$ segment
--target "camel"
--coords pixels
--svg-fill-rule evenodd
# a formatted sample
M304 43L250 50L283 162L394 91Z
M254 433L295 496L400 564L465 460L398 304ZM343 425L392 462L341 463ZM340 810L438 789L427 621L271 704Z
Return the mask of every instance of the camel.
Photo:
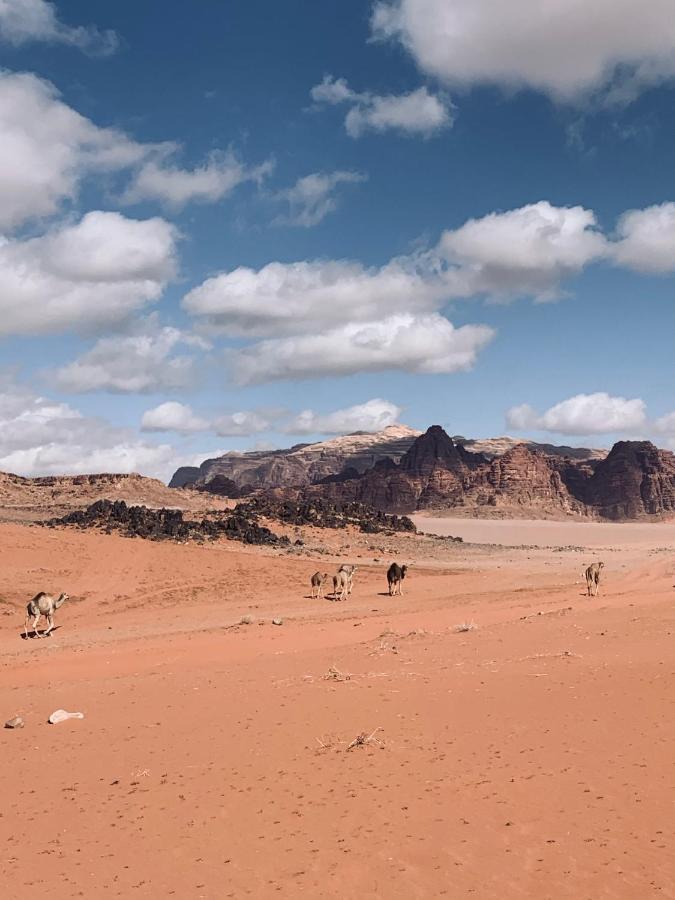
M345 575L348 581L348 588L347 592L350 596L353 588L353 577L356 572L358 567L353 564L342 564L338 570L338 577ZM334 586L335 584L335 576L334 578Z
M406 575L408 567L407 565L400 566L396 563L392 563L387 572L387 578L390 596L397 594L402 595L402 583Z
M597 596L598 593L601 571L604 566L604 562L598 562L592 564L585 569L585 574L588 596Z
M65 601L69 599L67 594L62 592L57 598L44 592L39 592L27 605L27 609L25 623L25 637L28 638L28 623L30 618L33 618L32 629L36 637L44 637L48 635L54 627L54 613ZM39 620L42 615L46 616L48 623L48 627L42 635L38 632L37 627Z
M345 600L351 591L351 577L347 572L340 570L337 575L333 576L333 598L336 600Z
M328 573L324 573L316 572L311 578L311 595L313 599L318 599L323 597L324 584L328 578Z

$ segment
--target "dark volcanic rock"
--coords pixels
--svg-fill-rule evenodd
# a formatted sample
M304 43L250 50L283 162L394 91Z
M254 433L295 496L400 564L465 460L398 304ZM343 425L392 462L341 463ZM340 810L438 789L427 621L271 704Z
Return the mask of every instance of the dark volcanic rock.
M224 537L250 544L289 544L288 539L276 535L236 509L231 513L216 519L204 519L200 521L184 520L182 511L174 509L150 509L140 506L129 506L123 501L114 502L101 500L84 509L73 512L63 517L45 522L47 526L76 526L82 528L100 528L108 533L117 532L130 537L138 537L155 540L200 540Z
M415 533L416 529L412 521L405 516L388 515L383 512L356 502L334 503L329 500L315 497L300 497L296 499L288 499L262 495L251 500L237 505L237 511L246 516L260 516L294 526L311 526L323 528L344 528L348 526L354 526L366 533L376 533L388 531L409 532Z

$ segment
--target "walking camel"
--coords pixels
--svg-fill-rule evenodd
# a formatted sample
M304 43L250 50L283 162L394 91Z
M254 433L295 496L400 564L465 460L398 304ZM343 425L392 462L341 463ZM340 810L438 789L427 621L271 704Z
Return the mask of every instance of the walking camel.
M323 597L324 584L328 578L328 573L324 573L316 572L311 578L311 595L313 599L318 599Z
M599 590L599 586L601 571L604 566L604 562L597 562L588 566L585 571L585 575L587 586L587 590L588 596L597 596Z
M54 626L54 613L68 598L67 594L62 592L57 598L44 592L39 592L27 605L25 624L25 637L28 638L28 627L29 619L33 617L32 629L36 637L44 637L50 634ZM47 619L48 626L45 632L41 636L37 629L38 622L43 614Z
M408 567L407 565L400 566L396 563L392 563L387 572L387 578L389 591L389 595L391 596L397 593L402 596L402 583L406 575Z

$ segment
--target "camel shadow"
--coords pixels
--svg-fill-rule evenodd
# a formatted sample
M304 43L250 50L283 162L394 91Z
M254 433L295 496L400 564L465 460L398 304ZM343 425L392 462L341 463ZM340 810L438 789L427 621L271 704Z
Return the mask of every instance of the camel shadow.
M29 631L27 635L23 631L20 635L22 640L33 640L39 638L50 638L54 632L58 630L62 626L57 626L55 625L48 634L45 629L32 631Z

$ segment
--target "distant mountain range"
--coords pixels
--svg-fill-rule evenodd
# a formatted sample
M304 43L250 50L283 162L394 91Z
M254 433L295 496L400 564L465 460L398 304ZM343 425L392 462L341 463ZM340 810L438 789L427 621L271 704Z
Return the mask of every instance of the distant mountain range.
M207 460L198 467L181 467L174 474L168 486L178 488L187 486L236 498L254 490L288 487L303 487L316 483L326 477L339 474L346 470L353 470L361 474L385 458L397 463L423 433L403 425L392 425L377 433L359 432L320 442L294 445L290 448L270 451L231 452L219 457ZM491 458L503 454L519 444L554 455L566 456L582 460L603 458L608 451L583 448L559 447L506 437L478 440L471 440L456 435L454 441L473 451Z
M451 509L471 515L524 515L543 517L569 514L615 520L675 516L675 456L646 441L620 441L609 451L544 445L507 438L471 440L458 436L453 440L440 426L433 426L422 434L404 426L393 426L377 434L354 434L314 444L298 445L287 450L226 455L204 463L199 468L178 470L170 484L235 498L261 489L296 497L321 497L339 502L358 501L384 511L405 513L423 509Z

